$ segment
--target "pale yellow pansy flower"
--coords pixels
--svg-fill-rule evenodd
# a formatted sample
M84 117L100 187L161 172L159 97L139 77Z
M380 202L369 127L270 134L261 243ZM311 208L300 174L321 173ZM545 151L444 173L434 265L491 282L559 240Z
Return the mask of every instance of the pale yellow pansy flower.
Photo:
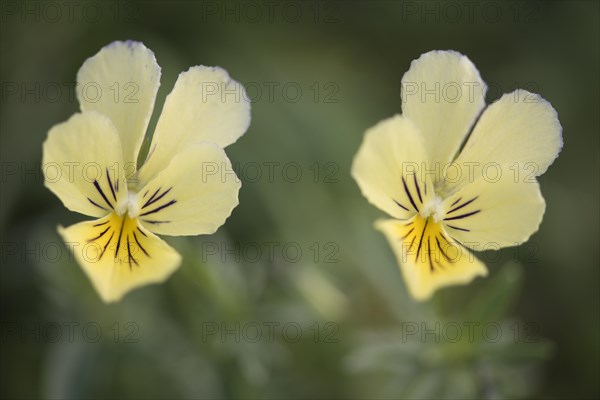
M221 226L238 204L238 192L241 185L223 149L244 134L250 124L250 105L243 87L219 67L195 66L180 74L173 89L166 99L154 133L147 158L138 171L136 163L154 106L161 72L153 53L140 42L113 42L84 62L77 76L77 93L81 111L50 130L43 146L43 168L46 186L59 197L67 209L99 219L78 223L67 228L59 227L59 232L104 302L117 301L134 288L166 280L181 264L181 255L156 235L196 235L213 233Z
M431 51L413 62L402 80L402 113L379 123L368 130L353 162L352 174L367 200L394 218L377 221L375 225L387 238L399 262L404 279L412 296L419 300L429 299L436 290L445 286L468 283L478 276L487 276L486 265L466 249L482 250L503 248L523 243L538 229L546 207L536 177L545 172L562 148L562 129L555 111L549 103L537 95L521 90L505 95L486 108L485 100L486 86L472 62L465 56L453 51Z

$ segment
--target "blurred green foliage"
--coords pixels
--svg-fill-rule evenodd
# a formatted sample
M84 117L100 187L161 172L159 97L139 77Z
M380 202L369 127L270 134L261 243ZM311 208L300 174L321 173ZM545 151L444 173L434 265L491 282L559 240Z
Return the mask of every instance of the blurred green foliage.
M329 398L541 398L596 398L599 394L598 164L599 134L599 4L593 1L513 2L454 2L461 16L440 1L376 1L268 3L253 2L261 17L238 1L92 1L78 4L71 15L63 2L3 1L0 45L2 93L0 124L2 175L0 214L2 261L0 288L2 320L0 392L3 398ZM183 265L166 284L134 291L119 304L103 305L78 266L71 260L54 228L85 219L68 212L44 186L39 169L41 145L49 128L78 110L71 85L82 62L112 40L141 40L154 51L164 71L152 127L179 72L195 64L220 65L246 86L252 98L252 124L246 135L226 151L243 179L239 206L224 226L211 237L166 238L184 257ZM400 80L412 60L431 49L454 49L469 56L490 86L489 101L520 87L539 93L556 107L564 132L564 152L540 180L548 208L539 232L522 248L479 254L489 265L491 275L468 286L441 290L430 303L416 304L407 295L394 258L383 236L372 229L372 222L383 214L366 202L348 173L365 129L400 110ZM282 169L295 162L303 174L294 182ZM281 250L289 243L303 252L299 260ZM271 181L264 164L280 162ZM266 243L278 243L273 257L267 255ZM261 178L254 176L253 165L261 166ZM257 244L263 255L249 256ZM48 4L54 4L62 15L55 15ZM58 324L62 337L52 336ZM262 337L254 342L256 326Z

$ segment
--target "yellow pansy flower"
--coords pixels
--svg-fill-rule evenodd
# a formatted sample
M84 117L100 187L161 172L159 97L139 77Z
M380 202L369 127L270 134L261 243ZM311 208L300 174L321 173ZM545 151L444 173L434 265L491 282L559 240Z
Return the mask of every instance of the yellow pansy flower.
M352 174L363 194L370 202L394 218L376 221L375 227L386 236L399 262L404 279L412 296L419 300L428 299L437 289L451 285L468 283L477 276L487 276L486 266L467 249L482 250L514 246L524 242L538 229L544 213L545 203L535 178L545 172L562 148L562 129L555 111L549 103L537 95L521 90L505 95L487 108L485 102L486 86L476 68L467 57L454 51L431 51L414 60L402 80L402 114L382 121L368 130L353 162Z
M250 124L250 106L242 86L230 78L226 71L218 67L195 66L180 74L173 89L166 99L154 133L147 158L138 171L136 163L154 106L161 70L152 51L139 42L113 42L84 62L77 75L77 93L81 111L50 130L43 146L43 168L46 186L59 197L67 209L99 219L78 223L67 228L59 227L59 232L104 302L117 301L134 288L166 280L181 264L181 255L155 235L196 235L213 233L221 226L237 205L240 184L223 149L244 134Z

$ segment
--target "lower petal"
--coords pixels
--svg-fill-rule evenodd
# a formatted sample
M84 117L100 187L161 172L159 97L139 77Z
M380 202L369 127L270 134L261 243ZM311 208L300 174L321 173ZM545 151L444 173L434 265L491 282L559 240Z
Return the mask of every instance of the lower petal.
M159 238L145 229L134 219L113 213L105 217L94 221L86 221L71 226L67 228L59 227L59 232L102 299L106 302L118 301L127 293L136 288L150 284L163 282L178 268L181 262L181 256L172 248Z
M487 276L486 266L470 252L451 238L445 231L441 224L434 222L432 218L425 219L418 214L408 221L388 220L380 220L376 222L376 228L386 236L395 254L410 294L417 300L425 300L431 297L436 290L447 286L470 283L476 276Z

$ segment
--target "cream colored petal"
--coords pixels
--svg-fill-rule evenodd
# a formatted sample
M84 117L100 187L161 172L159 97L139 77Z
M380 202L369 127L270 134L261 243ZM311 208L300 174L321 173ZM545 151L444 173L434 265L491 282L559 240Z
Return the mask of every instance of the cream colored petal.
M134 219L120 217L114 213L97 220L78 223L67 228L59 227L59 232L67 245L101 297L106 302L113 302L118 301L126 294L133 289L150 284L163 282L178 268L181 262L181 257L176 251L159 238L145 229Z
M45 180L45 186L58 196L69 210L96 217L107 215L127 194L127 186L123 169L121 145L117 131L112 122L105 116L96 112L86 112L73 115L68 121L54 126L49 132L43 147L42 168Z
M135 172L137 157L151 116L160 82L161 71L152 52L141 43L130 41L123 42L117 41L103 48L95 55L84 62L77 75L77 93L80 106L82 111L92 110L97 111L109 117L116 126L122 140L123 160L129 164L127 170L128 174Z
M429 178L424 169L427 158L423 146L421 137L413 124L404 117L398 115L382 121L367 131L360 147L354 159L351 172L353 177L357 182L363 194L372 204L394 217L400 219L408 219L421 210L433 192Z
M140 172L140 177L142 184L155 176L178 154L191 144L203 141L215 143L223 148L234 142L246 132L250 122L250 103L243 86L231 78L224 69L217 67L195 66L180 75L174 88L167 98L156 128L148 157Z
M232 168L231 164L224 151L213 143L200 143L190 144L163 170L138 193L138 214L141 222L149 230L155 233L174 236L187 235L209 234L214 232L224 223L238 203L238 194L241 184Z
M531 235L537 231L542 220L545 209L545 203L540 191L539 185L535 178L530 181L523 181L523 171L516 171L506 168L497 175L482 176L472 183L467 185L453 195L444 200L442 207L442 218L449 234L457 240L476 250L486 250L518 245L528 240Z
M456 160L457 165L461 166L463 172L461 181L451 182L451 187L460 187L486 173L488 168L494 169L496 164L507 167L526 169L525 174L533 177L543 174L558 155L563 145L562 136L562 129L556 112L550 104L538 95L523 90L519 90L504 96L486 109L474 129L462 152Z
M485 93L487 88L475 66L467 57L454 51L432 51L422 55L419 59L413 61L409 69L402 78L402 107L403 115L413 121L423 136L431 166L438 162L441 168L453 159L475 120L485 105Z
M386 220L377 221L376 226L386 237L395 254L410 294L417 300L428 300L438 289L449 286L468 283L478 276L487 276L487 270L484 264L465 248L452 239L445 231L442 225L434 222L432 218L425 219L418 215L408 221Z

